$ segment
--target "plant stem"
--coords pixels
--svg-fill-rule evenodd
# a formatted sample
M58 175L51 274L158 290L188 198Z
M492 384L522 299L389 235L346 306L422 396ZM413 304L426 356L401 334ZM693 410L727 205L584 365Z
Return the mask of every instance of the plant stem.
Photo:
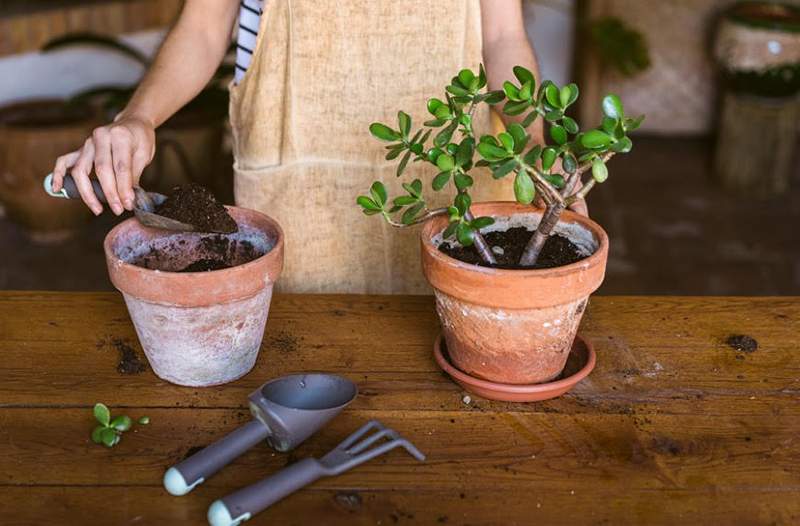
M496 265L497 262L491 249L482 234L477 229L474 233L474 245L479 255L484 262L490 265ZM469 209L463 217L469 221L475 220L473 215Z
M399 228L405 228L417 225L423 223L432 218L440 215L444 215L448 213L448 208L440 208L436 209L427 211L424 215L420 216L410 223L406 224L393 220L388 214L384 216L386 220L391 226Z
M566 208L563 202L548 204L536 230L526 246L522 256L519 262L519 266L534 266L545 243L551 234L559 219L562 211Z

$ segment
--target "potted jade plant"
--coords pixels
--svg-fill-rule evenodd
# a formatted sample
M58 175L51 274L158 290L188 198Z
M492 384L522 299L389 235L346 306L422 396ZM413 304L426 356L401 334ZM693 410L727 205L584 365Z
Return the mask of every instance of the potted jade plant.
M517 83L506 81L502 91L487 91L485 71L461 70L446 88L444 99L432 98L426 105L432 118L414 133L409 114L399 111L397 128L374 122L369 131L380 140L389 142L387 160L399 158L398 177L410 161L433 164L438 172L429 184L435 192L448 188L454 192L451 207L428 209L419 179L403 184L406 194L390 199L382 181L374 182L369 193L356 199L365 214L380 216L390 224L402 228L424 223L421 233L423 271L435 290L436 304L450 361L459 371L476 379L514 387L552 381L563 371L588 297L603 281L608 249L608 237L601 227L589 219L566 209L608 178L607 161L616 154L631 151L632 143L627 133L638 127L644 117L628 118L618 97L611 94L602 100L603 120L600 127L584 130L566 112L577 100L580 92L574 83L560 88L549 80L538 85L532 73L521 66L513 68ZM501 105L503 114L519 119L497 135L476 136L471 117L478 104ZM470 192L474 184L487 184L489 178L513 177L515 202L472 203ZM526 128L540 117L549 123L550 144L533 144Z

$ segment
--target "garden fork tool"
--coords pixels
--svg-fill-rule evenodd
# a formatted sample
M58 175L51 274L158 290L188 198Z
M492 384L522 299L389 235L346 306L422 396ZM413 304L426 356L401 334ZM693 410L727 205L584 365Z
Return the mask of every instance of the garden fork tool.
M198 231L197 227L191 224L185 223L157 214L156 210L166 199L165 195L154 192L147 192L138 187L134 187L134 214L141 224L146 226L168 230L189 232ZM44 182L44 188L49 196L68 199L81 199L80 194L74 180L71 175L65 175L63 182L62 189L58 192L53 191L52 186L53 173L46 175ZM101 203L108 203L98 179L91 179L92 188L96 196ZM230 234L236 230L214 231L211 233Z
M336 476L397 447L403 447L419 461L424 461L425 457L413 444L392 429L386 427L376 420L371 420L320 459L308 458L299 461L273 475L218 500L211 504L208 513L208 519L211 526L235 526L246 520L299 489L323 477ZM372 446L385 438L390 439L372 448ZM366 437L373 430L377 431Z
M168 492L175 496L184 495L249 449L263 440L279 452L290 451L322 427L352 401L357 393L356 384L338 375L314 373L289 375L268 381L249 396L249 405L253 420L166 471L163 482Z

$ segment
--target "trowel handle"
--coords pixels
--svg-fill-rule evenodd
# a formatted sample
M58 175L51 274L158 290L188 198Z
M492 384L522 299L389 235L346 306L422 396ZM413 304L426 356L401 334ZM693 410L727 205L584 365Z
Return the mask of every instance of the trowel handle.
M163 483L168 492L174 495L184 495L239 456L267 437L269 433L268 428L258 420L254 419L247 424L238 428L226 436L167 470L164 476Z
M53 196L63 197L71 199L79 199L82 197L72 176L68 174L64 176L62 187L62 191L56 194L52 192L52 182L53 174L49 174L45 179L44 186L47 193ZM96 196L101 203L107 203L101 184L98 179L92 178L90 180L94 192Z
M208 519L211 526L234 526L248 519L294 492L326 475L327 471L321 463L313 458L306 458L295 463L275 474L212 503L208 513Z

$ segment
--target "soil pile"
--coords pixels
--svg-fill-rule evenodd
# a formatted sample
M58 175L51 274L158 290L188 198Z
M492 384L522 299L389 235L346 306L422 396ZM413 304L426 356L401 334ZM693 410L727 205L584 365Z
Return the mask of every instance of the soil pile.
M192 183L176 188L156 210L157 214L185 223L193 225L201 232L224 233L235 233L238 229L237 224L222 204L218 202L210 191L199 185Z

